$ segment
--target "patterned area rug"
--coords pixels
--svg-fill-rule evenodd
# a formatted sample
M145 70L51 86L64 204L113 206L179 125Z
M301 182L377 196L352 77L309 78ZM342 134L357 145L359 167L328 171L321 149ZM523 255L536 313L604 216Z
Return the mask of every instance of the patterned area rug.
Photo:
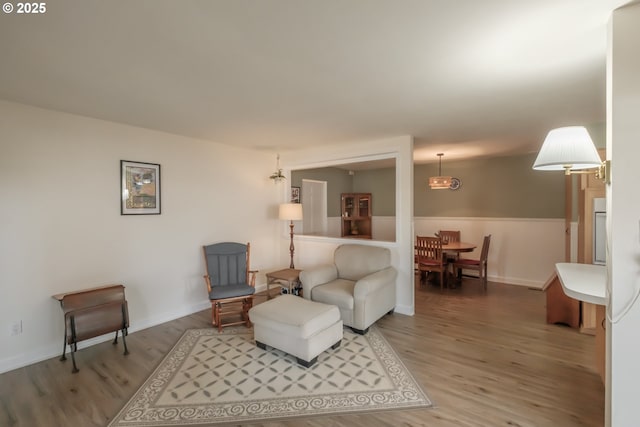
M334 350L330 349L319 356L316 364L307 369L298 365L294 357L270 347L265 351L255 346L251 329L226 329L221 335L214 329L200 329L188 330L152 374L109 425L113 427L133 426L208 425L263 421L320 415L353 413L367 411L431 407L432 403L374 325L365 336L358 335L345 328L341 346Z

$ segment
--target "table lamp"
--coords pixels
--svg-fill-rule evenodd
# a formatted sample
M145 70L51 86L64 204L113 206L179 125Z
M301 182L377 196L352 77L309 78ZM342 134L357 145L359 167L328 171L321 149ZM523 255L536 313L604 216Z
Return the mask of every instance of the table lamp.
M279 219L284 220L290 220L290 255L291 259L289 268L294 269L294 263L293 259L294 253L294 245L293 241L294 231L294 220L302 220L303 216L302 205L299 203L284 203L279 205Z

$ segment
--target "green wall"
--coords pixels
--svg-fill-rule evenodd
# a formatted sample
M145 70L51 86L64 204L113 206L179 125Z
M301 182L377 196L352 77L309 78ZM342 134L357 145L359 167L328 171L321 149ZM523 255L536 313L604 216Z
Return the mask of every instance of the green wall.
M428 177L438 174L438 163L414 165L414 216L526 218L564 218L564 176L562 172L548 172L534 171L532 167L537 153L526 155L455 161L443 161L442 166L442 174L459 178L463 182L459 190L431 190L428 186Z
M323 168L300 170L294 170L291 174L291 185L300 187L302 196L302 180L307 179L327 182L327 215L330 217L334 216L338 218L341 214L341 193L352 192L353 184L353 180L347 170L331 167Z
M372 194L372 215L377 216L395 216L395 168L387 168L357 171L351 176L347 170L332 167L291 171L291 185L302 187L302 180L307 179L323 181L327 181L327 216L332 217L339 217L341 213L341 194L359 192Z
M385 168L381 169L355 171L353 178L353 192L366 193L372 193L372 214L375 216L395 216L395 189L396 183L395 176L396 168Z
M507 218L564 218L564 176L562 172L549 172L535 171L531 168L538 153L524 155L442 162L442 174L460 178L463 184L459 190L431 190L428 186L429 177L438 174L438 164L414 164L414 215L418 217L484 217ZM302 187L302 178L327 181L328 201L328 217L340 216L340 193L356 192L372 193L372 212L374 216L395 216L395 168L387 168L355 171L353 175L342 169L329 167L314 169L292 171L291 185Z

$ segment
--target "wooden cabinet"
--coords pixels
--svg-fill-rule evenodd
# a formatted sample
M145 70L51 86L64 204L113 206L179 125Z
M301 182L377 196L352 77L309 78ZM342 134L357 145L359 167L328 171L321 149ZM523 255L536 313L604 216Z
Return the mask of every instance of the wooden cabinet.
M573 328L578 328L580 324L580 301L569 297L565 294L556 272L554 271L542 289L546 292L547 308L547 323L552 324L564 324Z
M342 237L372 239L372 222L371 218L372 202L372 198L370 193L343 193L341 196L341 233Z

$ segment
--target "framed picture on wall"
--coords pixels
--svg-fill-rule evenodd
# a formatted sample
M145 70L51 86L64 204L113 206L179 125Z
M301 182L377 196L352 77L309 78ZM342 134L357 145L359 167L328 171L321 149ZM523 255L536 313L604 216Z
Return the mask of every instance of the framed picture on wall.
M161 213L161 186L160 164L121 160L121 215L152 215Z
M291 203L300 203L300 187L296 187L292 186L291 189Z

